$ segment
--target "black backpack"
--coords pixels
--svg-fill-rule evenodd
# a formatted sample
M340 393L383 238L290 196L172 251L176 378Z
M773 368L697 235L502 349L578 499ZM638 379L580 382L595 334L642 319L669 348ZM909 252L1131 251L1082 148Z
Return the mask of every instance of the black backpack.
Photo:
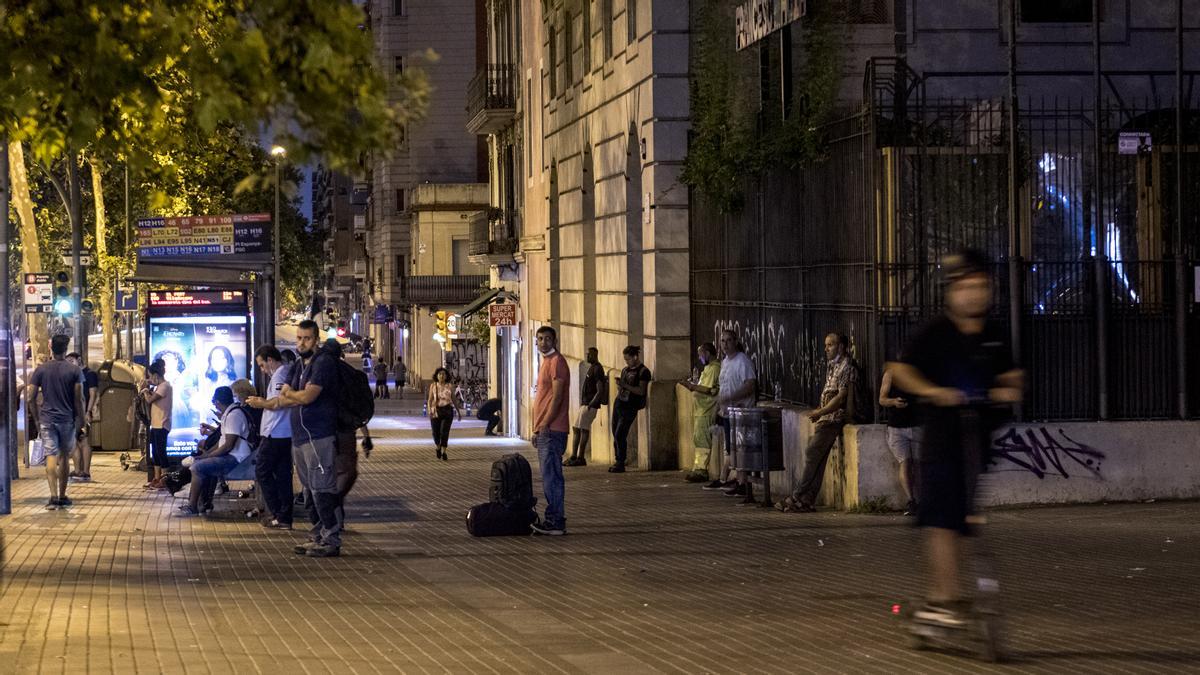
M374 394L366 372L356 369L344 360L335 358L337 377L337 411L336 430L342 433L355 431L366 426L373 416L375 411Z
M252 450L257 448L261 441L261 435L260 431L262 415L262 410L253 408L245 403L237 403L234 407L242 412L245 416L249 430L247 435L243 437L248 443Z
M531 534L531 525L536 519L536 513L531 509L517 511L508 509L498 503L488 502L471 507L466 514L466 526L469 533L476 537L499 536L523 536Z
M526 511L532 509L537 502L532 489L532 472L528 462L520 453L512 453L503 456L492 464L489 496L490 502L500 504L512 511Z

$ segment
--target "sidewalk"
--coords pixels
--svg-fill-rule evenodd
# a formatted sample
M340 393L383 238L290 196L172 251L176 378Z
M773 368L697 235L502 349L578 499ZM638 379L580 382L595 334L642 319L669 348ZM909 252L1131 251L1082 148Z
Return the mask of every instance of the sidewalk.
M788 515L732 505L733 500L683 483L679 473L607 474L602 466L567 470L568 537L473 539L464 531L465 508L487 499L489 463L505 452L520 450L537 460L524 441L484 438L481 421L455 424L447 462L436 462L417 394L404 403L381 401L374 454L360 463L361 478L347 506L351 527L340 559L315 560L291 554L301 534L269 531L240 517L241 503L219 501L220 518L174 518L175 499L142 494L143 474L121 471L113 453L98 456L92 484L72 486L73 508L44 512L47 488L40 472L15 483L14 514L0 519L6 549L0 575L0 673L51 672L406 672L981 672L990 667L965 656L909 651L888 608L918 589L916 534L901 517L831 513ZM1003 669L1022 672L1102 671L1149 672L1200 670L1200 505L1195 502L1003 510L994 516L1015 662Z

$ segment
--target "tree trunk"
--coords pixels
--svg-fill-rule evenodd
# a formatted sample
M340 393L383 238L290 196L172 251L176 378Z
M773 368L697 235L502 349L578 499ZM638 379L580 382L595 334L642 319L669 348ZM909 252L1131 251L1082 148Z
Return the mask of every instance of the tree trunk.
M98 288L99 310L103 333L103 357L105 361L115 359L116 337L113 289L113 282L117 277L118 260L108 255L106 243L106 214L102 186L102 168L93 157L89 162L90 166L95 209L95 242L98 270Z
M24 159L23 148L20 142L11 141L7 149L9 158L12 201L18 215L22 253L21 269L23 274L44 272L43 268L35 218L29 187L28 175ZM31 346L32 362L36 363L40 356L49 354L48 346L49 334L45 315L39 314L27 315L29 330L28 338Z

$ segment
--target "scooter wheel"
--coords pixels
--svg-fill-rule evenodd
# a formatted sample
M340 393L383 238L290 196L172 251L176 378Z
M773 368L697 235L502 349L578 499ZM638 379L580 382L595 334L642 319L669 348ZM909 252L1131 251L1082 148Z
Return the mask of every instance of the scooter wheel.
M929 649L930 645L928 638L922 635L915 633L909 633L908 643L910 648L917 651L923 651Z

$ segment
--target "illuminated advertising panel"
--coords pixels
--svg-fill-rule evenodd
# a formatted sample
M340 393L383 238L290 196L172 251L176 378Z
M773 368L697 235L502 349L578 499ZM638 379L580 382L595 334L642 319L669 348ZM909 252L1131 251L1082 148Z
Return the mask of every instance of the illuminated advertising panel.
M161 358L165 364L165 379L173 386L171 428L168 438L168 456L183 457L194 451L201 438L198 426L203 422L216 426L217 414L211 401L216 388L229 385L239 378L249 378L249 321L244 291L153 291L149 298L148 352L151 362Z

